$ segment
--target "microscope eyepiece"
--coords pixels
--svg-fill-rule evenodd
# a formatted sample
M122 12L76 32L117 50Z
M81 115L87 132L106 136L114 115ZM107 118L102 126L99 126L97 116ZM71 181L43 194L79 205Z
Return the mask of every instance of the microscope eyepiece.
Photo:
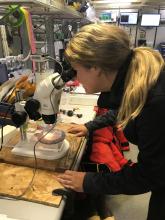
M63 68L63 72L61 73L61 77L64 82L67 82L74 79L75 78L77 74L76 70L74 70L69 62L65 59L64 60L62 63Z

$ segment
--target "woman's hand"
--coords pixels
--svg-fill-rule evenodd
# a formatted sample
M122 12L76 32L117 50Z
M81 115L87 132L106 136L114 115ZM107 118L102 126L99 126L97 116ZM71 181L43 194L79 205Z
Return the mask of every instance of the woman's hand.
M62 174L58 175L57 179L65 188L74 190L75 191L79 192L83 192L83 185L84 177L86 173L84 172L79 172L67 170L64 174Z
M77 138L78 137L86 136L88 134L88 130L85 125L81 124L75 124L71 126L68 130L69 133L76 134Z

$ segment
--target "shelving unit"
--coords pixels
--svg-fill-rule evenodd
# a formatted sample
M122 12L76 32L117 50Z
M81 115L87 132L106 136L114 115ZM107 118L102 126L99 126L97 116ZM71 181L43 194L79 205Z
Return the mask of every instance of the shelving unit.
M65 2L65 0L4 0L0 0L0 14L1 16L5 15L7 10L10 5L19 5L28 9L31 12L33 23L35 19L36 24L40 19L43 20L43 24L45 25L45 28L46 39L48 47L48 53L51 57L55 57L53 47L54 49L54 24L55 24L57 20L63 21L64 20L71 22L73 21L76 22L83 22L87 23L87 20L82 13L80 13L70 6L68 6ZM23 33L22 38L22 45L24 45L23 54L27 55L29 50L29 46L27 42L26 30L25 32L23 25L21 28L21 33ZM26 64L31 67L31 64Z
M79 18L79 19L83 18L83 15L70 7L71 6L64 5L66 4L62 1L64 0L28 0L30 1L24 0L8 0L4 1L0 0L0 14L6 13L5 12L6 8L10 5L14 4L16 5L20 5L29 8L31 12L31 14L36 14L34 15L40 14L44 15L51 14L58 18Z

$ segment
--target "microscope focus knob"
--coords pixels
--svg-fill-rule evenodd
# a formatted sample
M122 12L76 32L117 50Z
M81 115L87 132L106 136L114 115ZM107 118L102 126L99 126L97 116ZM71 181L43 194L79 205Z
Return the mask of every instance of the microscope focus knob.
M37 120L41 118L41 114L39 112L40 106L40 102L38 100L34 99L31 99L27 101L24 108L25 108L25 109L28 114L30 119L35 120Z
M16 112L14 112L11 117L12 117L12 120L16 126L17 127L19 127L25 123L27 118L27 113L25 112L19 111L21 112L18 111Z

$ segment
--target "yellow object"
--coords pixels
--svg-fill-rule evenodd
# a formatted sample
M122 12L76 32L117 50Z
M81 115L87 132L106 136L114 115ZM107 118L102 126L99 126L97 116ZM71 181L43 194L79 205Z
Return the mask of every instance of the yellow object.
M80 10L80 8L81 4L78 2L74 2L73 5L76 10Z
M36 87L35 84L30 83L28 80L28 76L23 76L16 82L15 87L15 88L12 93L5 98L5 101L9 103L13 103L15 101L16 95L16 90L24 90L23 98L27 99L26 98L33 95Z

